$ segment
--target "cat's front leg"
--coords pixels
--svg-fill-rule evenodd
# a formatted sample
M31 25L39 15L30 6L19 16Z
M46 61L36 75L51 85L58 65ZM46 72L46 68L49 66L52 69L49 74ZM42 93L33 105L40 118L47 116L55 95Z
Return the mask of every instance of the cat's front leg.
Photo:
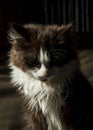
M21 130L47 130L47 125L46 120L42 113L40 112L37 113L37 115L34 111L30 112L32 111L28 112L26 112L25 116L25 120L23 129Z

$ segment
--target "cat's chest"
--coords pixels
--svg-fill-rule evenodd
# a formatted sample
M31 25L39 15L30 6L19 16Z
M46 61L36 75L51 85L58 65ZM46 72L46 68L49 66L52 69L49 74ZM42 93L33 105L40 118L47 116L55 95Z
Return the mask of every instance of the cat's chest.
M58 83L55 83L55 84L51 82L47 83L42 83L41 81L35 80L31 80L31 78L29 82L29 80L25 82L23 89L24 95L27 96L25 97L30 99L29 102L29 106L30 104L33 108L38 109L38 106L40 110L41 108L43 112L46 113L46 110L47 112L49 108L50 110L50 107L54 107L60 103L61 105L61 96L62 88L62 84Z
M37 81L38 82L33 83L35 82L32 83L30 87L31 87L30 89L32 90L28 91L31 93L29 94L28 95L30 99L29 104L30 106L31 104L31 108L36 110L38 113L38 111L42 111L42 113L45 117L47 121L48 125L48 130L57 130L55 129L61 130L61 121L60 116L62 103L61 92L61 85L59 88L59 85L55 84L56 85L52 84L48 83L49 84L39 82Z
M42 113L45 117L47 121L48 125L48 130L57 130L55 129L61 130L62 126L61 125L60 112L61 112L62 100L61 94L63 90L64 86L63 80L61 78L57 78L60 80L54 79L53 81L49 82L42 82L38 80L35 79L29 75L23 72L16 68L14 68L12 72L12 82L19 85L19 91L23 91L22 92L26 98L26 99L30 99L28 101L29 108L32 109L36 110L38 113L38 111L42 111Z

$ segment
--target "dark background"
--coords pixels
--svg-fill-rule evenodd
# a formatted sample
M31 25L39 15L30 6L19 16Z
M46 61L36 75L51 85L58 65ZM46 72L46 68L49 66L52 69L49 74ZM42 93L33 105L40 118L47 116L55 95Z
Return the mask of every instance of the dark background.
M15 22L22 24L27 23L48 24L66 24L70 22L74 24L74 26L75 32L79 32L80 36L85 39L86 37L89 41L90 39L93 41L91 37L93 30L93 0L0 0L0 45L6 47L8 46L4 44L7 44L6 35L7 35L6 33L10 22ZM90 33L87 33L88 32Z
M77 36L80 40L77 47L82 47L86 48L93 47L93 43L92 45L93 40L92 38L93 32L93 0L0 0L0 50L4 50L8 48L9 46L9 45L6 38L8 27L10 22L16 22L22 24L28 23L47 24L62 24L73 23L74 25L74 31L77 33L76 38ZM87 41L87 44L84 42ZM92 39L92 42L89 41L91 41Z
M0 130L15 130L14 127L18 128L17 127L18 119L21 111L20 106L21 102L19 97L20 96L16 94L16 89L11 86L9 75L10 71L8 68L8 52L10 48L10 44L7 41L7 31L9 27L9 23L14 22L21 24L29 23L44 24L64 24L73 23L74 27L74 36L75 34L74 44L77 50L81 65L81 69L92 84L93 86L93 0L0 0Z

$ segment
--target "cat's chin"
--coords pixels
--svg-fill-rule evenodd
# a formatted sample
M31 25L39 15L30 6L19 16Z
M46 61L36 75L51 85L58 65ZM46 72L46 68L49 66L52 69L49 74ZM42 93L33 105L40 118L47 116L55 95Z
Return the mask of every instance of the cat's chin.
M49 78L35 78L39 81L43 82L47 82L51 79Z
M46 78L42 78L34 77L35 79L43 83L46 83L51 81L54 77L55 76L53 76Z
M56 78L53 76L52 76L44 79L42 79L38 78L38 80L44 83L46 83L50 82Z
M37 79L43 82L47 82L49 80L47 79Z

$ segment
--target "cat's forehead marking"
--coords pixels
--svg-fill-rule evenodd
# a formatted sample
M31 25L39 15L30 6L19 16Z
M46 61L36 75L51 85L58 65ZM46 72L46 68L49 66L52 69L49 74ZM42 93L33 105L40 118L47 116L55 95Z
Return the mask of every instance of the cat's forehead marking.
M49 61L49 59L47 51L46 51L42 48L40 48L40 55L39 59L41 63L48 63Z

